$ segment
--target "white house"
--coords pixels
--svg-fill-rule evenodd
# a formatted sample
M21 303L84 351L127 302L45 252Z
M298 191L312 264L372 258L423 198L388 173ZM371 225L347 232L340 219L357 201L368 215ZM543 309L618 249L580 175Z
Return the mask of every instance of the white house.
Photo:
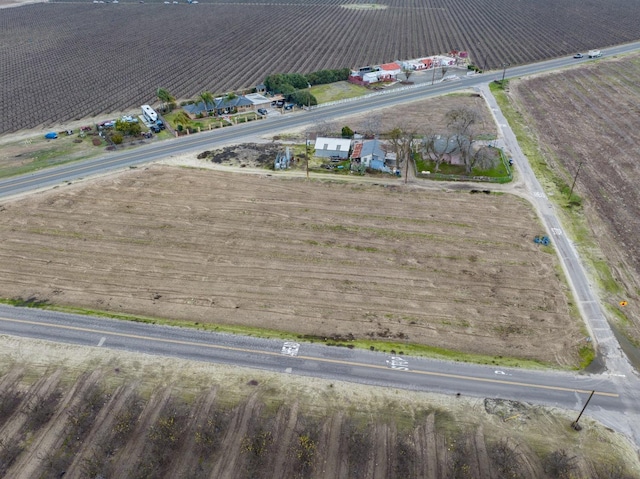
M335 157L344 159L348 158L351 141L351 139L322 137L317 137L315 144L315 156L324 158Z
M391 63L383 64L379 65L379 80L385 81L386 80L395 80L397 76L402 72L402 67L397 63L393 62Z

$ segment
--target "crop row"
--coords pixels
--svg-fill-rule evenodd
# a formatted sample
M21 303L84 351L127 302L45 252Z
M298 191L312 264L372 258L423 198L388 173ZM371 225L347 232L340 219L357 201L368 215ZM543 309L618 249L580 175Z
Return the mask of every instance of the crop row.
M140 104L154 101L154 91L162 86L179 98L191 97L204 90L216 93L253 86L270 73L295 71L304 73L325 68L356 67L373 63L446 52L452 49L468 50L476 63L497 69L503 63L520 64L638 39L638 31L634 20L640 12L640 4L624 0L613 0L605 11L594 1L570 0L561 4L548 0L525 5L511 0L412 0L408 2L391 0L385 9L348 9L329 0L316 2L200 4L196 5L56 3L31 5L0 11L0 62L3 66L3 93L0 99L0 134L34 126L136 107Z

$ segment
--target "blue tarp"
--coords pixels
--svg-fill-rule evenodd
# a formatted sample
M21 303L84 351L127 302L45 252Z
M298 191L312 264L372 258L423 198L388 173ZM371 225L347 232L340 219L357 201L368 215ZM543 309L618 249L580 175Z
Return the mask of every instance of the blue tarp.
M48 139L56 139L58 136L59 135L55 132L50 132L46 134L45 133L45 138Z

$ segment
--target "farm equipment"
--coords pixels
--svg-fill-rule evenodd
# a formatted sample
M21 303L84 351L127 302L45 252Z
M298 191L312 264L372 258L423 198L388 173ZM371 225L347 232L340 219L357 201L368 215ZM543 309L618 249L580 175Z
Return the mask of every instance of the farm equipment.
M545 245L545 246L550 244L550 240L549 237L540 235L538 235L534 237L534 242L537 244Z

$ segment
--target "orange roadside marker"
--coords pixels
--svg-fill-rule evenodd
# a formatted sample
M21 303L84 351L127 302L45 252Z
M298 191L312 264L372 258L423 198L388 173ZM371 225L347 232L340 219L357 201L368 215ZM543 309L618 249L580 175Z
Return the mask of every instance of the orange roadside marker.
M620 301L619 304L619 305L623 307L626 306L627 306L628 302L623 300L624 301Z

